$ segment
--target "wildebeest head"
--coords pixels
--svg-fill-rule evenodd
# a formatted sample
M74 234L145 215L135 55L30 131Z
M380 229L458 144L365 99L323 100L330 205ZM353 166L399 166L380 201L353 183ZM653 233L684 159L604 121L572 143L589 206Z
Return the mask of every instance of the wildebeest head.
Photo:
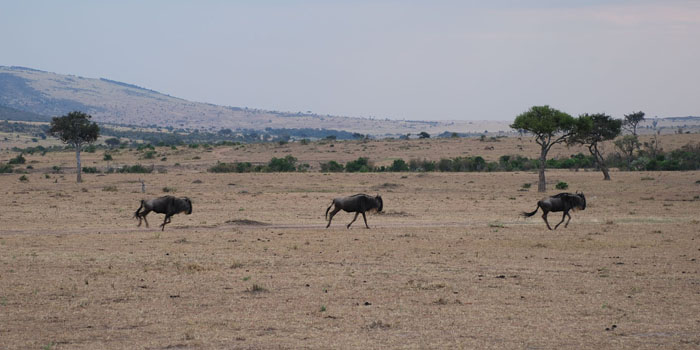
M377 195L375 198L375 199L377 202L378 203L377 212L381 212L383 208L383 201L380 195Z
M182 207L182 211L185 212L186 215L190 215L192 212L192 204L191 200L187 197L184 197L180 200L183 200L179 203Z
M582 193L584 192L579 192L577 191L576 193L579 198L577 205L581 210L584 210L586 207L586 199L584 194Z

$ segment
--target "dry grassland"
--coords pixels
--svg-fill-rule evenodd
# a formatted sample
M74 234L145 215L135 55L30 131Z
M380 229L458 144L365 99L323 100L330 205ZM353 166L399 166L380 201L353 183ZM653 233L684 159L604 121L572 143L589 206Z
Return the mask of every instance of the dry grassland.
M156 160L139 160L134 152L115 153L113 164L156 164L168 173L84 175L84 184L76 184L74 173L51 174L52 165L72 166L73 153L26 155L30 170L28 182L18 182L19 174L0 174L0 349L383 349L387 348L502 349L697 349L700 345L700 183L700 172L612 172L612 181L603 182L600 172L548 171L550 194L556 181L567 181L571 191L584 191L589 204L585 211L574 212L569 227L548 231L539 215L525 220L518 213L533 210L540 195L535 190L536 173L512 173L212 174L204 170L215 161L261 161L290 154L314 165L327 160L347 161L364 155L380 163L396 158L437 158L479 154L490 160L519 149L517 138L491 143L468 140L341 142L330 144L253 145L200 150L159 148ZM165 186L193 199L193 215L177 214L163 232L157 228L164 216L150 214L151 228L137 228L133 216L140 199L162 195ZM364 229L361 218L348 230L352 214L339 213L328 230L322 215L333 197L359 192L382 194L385 212L367 216L371 230ZM85 166L104 166L101 152L85 155ZM525 138L521 154L533 157L533 146ZM142 194L139 179L145 179L147 194ZM557 223L561 216L551 213L550 222ZM665 146L683 140L664 139ZM15 155L2 152L3 162ZM576 153L562 147L557 153Z

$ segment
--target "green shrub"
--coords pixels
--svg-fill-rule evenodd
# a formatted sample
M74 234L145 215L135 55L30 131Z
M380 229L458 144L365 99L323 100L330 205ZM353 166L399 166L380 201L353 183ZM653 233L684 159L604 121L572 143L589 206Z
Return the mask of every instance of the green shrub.
M85 173L99 173L98 169L95 167L82 167L82 172Z
M399 158L400 159L395 159L392 164L388 169L388 171L397 172L401 172L410 170L408 165L404 160Z
M16 164L25 164L26 160L21 153L15 157L9 160L8 163L9 164L15 165Z
M149 173L153 172L154 168L152 167L148 168L138 164L132 166L126 165L116 171L119 173Z
M566 182L561 181L556 184L555 188L560 190L564 190L568 189L569 186L568 185Z
M273 172L292 172L296 170L296 165L297 159L290 155L285 156L287 157L281 158L277 158L273 157L269 162L267 166L266 171Z
M329 162L320 164L321 170L323 172L343 172L344 168L345 167L341 164L333 160L329 161Z
M23 176L19 177L19 181L24 182L28 182L29 180L27 176L25 175L21 175Z
M232 163L228 163L220 162L213 166L208 169L209 172L218 173L233 173L231 172L240 173L251 172L253 169L251 162Z
M357 160L346 163L345 168L347 172L369 172L371 169L368 158L362 157L361 157L357 159Z
M415 159L411 159L408 164L410 172L411 171L423 171L427 172L434 171L437 169L437 164L436 162L423 159L424 160Z
M155 157L156 153L156 151L154 150L149 150L145 152L142 157L144 159L153 159Z
M162 191L168 193L172 192L176 192L176 189L172 187L167 187L167 186L162 188Z
M12 165L8 164L0 164L0 173L11 173L13 172L13 168Z

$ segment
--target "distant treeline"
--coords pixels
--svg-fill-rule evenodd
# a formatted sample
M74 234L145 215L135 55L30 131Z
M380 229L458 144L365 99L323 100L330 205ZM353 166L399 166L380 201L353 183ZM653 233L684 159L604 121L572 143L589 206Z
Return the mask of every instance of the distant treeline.
M225 141L249 143L287 141L294 139L313 138L317 139L328 138L343 140L362 138L364 135L339 130L304 128L298 129L276 128L267 128L264 130L253 130L249 129L239 130L223 129L217 132L202 132L198 130L191 131L179 130L173 130L173 132L156 132L133 130L132 129L124 130L115 129L110 127L105 126L101 128L101 134L106 136L136 140L141 140L145 142L160 146L166 146L199 143L213 143Z
M500 157L498 161L486 161L482 156L443 158L437 161L424 159L412 159L408 161L400 158L394 160L390 166L375 166L368 157L362 157L344 164L332 160L320 164L320 171L325 172L480 172L525 171L537 169L539 160L517 155L505 155ZM615 154L611 155L606 161L607 165L625 170L643 170L650 171L665 170L669 171L682 170L700 170L700 144L695 145L689 144L679 149L666 153L659 154L653 159L640 157L633 162L633 166L629 167L626 160ZM231 163L219 162L207 170L216 173L277 172L309 171L309 164L298 164L297 158L289 155L284 158L273 158L266 164L255 164L248 162L237 162ZM546 167L552 169L596 169L594 157L579 153L567 158L547 160Z

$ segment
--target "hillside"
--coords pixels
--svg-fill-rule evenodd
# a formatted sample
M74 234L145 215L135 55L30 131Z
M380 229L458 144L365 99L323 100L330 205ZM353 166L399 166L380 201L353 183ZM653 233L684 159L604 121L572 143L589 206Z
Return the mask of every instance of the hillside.
M436 135L445 132L475 133L508 131L508 121L443 121L437 122L415 121L402 121L383 119L370 119L311 114L278 112L244 108L220 106L204 103L192 102L133 85L102 78L97 79L51 73L28 68L0 66L0 104L16 110L47 116L61 115L74 110L84 111L92 115L96 121L118 124L167 127L216 131L225 128L236 130L263 130L267 128L317 128L346 131L379 136L426 132Z

